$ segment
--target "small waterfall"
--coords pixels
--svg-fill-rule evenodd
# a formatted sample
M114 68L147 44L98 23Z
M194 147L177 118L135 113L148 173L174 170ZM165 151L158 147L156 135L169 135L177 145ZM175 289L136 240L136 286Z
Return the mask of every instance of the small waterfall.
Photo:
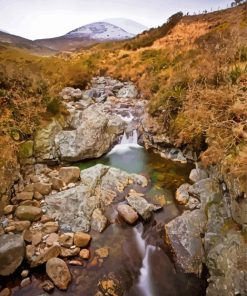
M121 140L120 145L133 144L138 144L138 135L136 130L134 130L131 132L133 133L127 136L126 131L124 134Z

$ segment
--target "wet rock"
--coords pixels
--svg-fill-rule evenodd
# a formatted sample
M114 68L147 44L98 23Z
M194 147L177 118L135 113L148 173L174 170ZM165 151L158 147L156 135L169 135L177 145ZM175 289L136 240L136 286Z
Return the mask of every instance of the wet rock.
M74 238L74 234L72 233L65 233L61 235L60 234L59 240L58 240L61 246L69 248L70 247L73 245Z
M60 255L62 257L72 257L77 256L80 252L80 248L76 247L77 248L72 248L68 249L68 248L61 247L60 250L61 248Z
M5 288L1 291L0 292L0 296L10 296L11 294L11 290L9 288Z
M90 257L90 251L87 249L82 249L79 254L79 256L83 259L89 259Z
M40 182L39 183L35 183L34 186L34 190L42 195L48 195L52 190L52 184L48 183L50 184L46 183Z
M193 169L190 173L189 177L192 182L197 182L201 180L206 179L208 178L208 174L206 170L198 168L194 169Z
M118 205L117 209L118 213L126 222L130 224L134 224L138 219L138 215L135 210L133 210L130 206L126 205Z
M74 244L78 247L84 247L88 246L89 243L91 239L91 236L89 234L81 232L76 232L74 235Z
M31 206L20 206L16 209L15 213L16 217L21 220L34 221L35 221L39 220L42 214L42 210L39 208Z
M103 232L107 225L107 218L105 217L100 209L95 209L92 215L91 226L92 229L98 232Z
M124 122L117 116L113 116L110 118L108 114L104 113L102 108L99 105L98 107L94 105L81 112L80 117L83 119L78 121L78 127L74 130L62 131L57 134L55 138L56 148L60 157L64 161L71 161L75 162L81 160L89 158L97 158L101 156L109 150L111 146L115 143L119 135L123 134L124 126Z
M186 205L189 201L190 197L189 192L190 187L191 189L191 185L187 183L186 183L184 184L183 184L177 189L175 199L176 197L177 202L181 205Z
M65 262L62 260L58 258L51 258L46 264L46 272L49 277L58 288L62 290L66 290L71 280L71 275L69 270Z
M16 196L16 200L19 201L32 200L33 198L33 192L20 192L22 193L17 193Z
M23 260L25 252L25 244L22 236L17 234L5 234L0 236L0 267L1 265L0 271L0 275L5 276L12 274L15 270L19 267Z
M60 247L56 245L53 246L49 248L44 250L40 255L36 256L32 256L31 259L31 268L35 267L44 263L48 261L49 259L58 257L60 254Z
M55 287L53 283L49 280L47 280L43 282L41 286L45 292L51 292L54 288Z
M202 271L202 266L204 259L204 253L202 241L201 236L204 233L207 221L204 212L200 210L195 210L191 212L185 212L180 216L165 225L166 235L166 239L168 243L171 247L175 257L177 264L187 273L192 273L200 276Z
M27 278L23 279L20 284L21 287L25 287L31 284L31 280L28 276Z
M129 205L145 220L147 220L151 218L152 214L152 212L158 210L162 208L160 206L156 206L147 202L143 197L137 196L127 196L126 199Z
M42 230L45 234L50 234L58 231L59 226L57 222L51 222L53 221L44 223Z
M95 251L95 254L99 256L101 258L107 258L109 255L109 249L106 247L98 249Z
M80 177L80 169L77 167L64 167L59 170L59 176L60 178L66 185L70 183L74 183L78 182L78 181Z
M76 101L81 99L82 97L82 92L79 88L75 89L71 87L67 87L65 88L61 91L59 95L60 95L63 100L68 101Z

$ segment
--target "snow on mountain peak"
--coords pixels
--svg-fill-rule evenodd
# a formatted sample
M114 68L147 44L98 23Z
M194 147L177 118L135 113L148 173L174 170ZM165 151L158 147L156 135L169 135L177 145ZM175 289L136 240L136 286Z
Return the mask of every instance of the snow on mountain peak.
M148 29L148 27L144 26L144 25L130 19L122 18L110 18L103 20L106 22L114 25L119 27L128 32L135 35L139 34Z
M70 38L85 38L99 40L103 41L104 40L120 40L129 39L134 37L134 34L129 33L119 27L109 23L105 22L98 22L90 24L78 28L64 35Z

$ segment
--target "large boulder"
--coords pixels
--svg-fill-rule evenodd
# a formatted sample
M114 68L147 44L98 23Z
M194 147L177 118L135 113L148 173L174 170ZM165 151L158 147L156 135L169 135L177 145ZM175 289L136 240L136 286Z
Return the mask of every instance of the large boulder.
M64 130L58 133L55 137L55 143L59 156L62 161L69 161L74 162L89 158L98 158L108 151L118 138L124 131L124 123L120 117L114 116L111 117L104 112L100 106L94 105L81 112L81 118L76 129L72 130Z
M7 276L11 274L19 267L23 260L25 252L25 244L22 235L14 234L5 234L0 236L0 275L5 276Z
M187 273L191 273L195 274L199 276L201 275L204 258L204 251L201 236L204 233L207 221L204 212L200 210L195 210L191 212L185 212L180 216L165 225L166 237L166 241L171 247L175 257L176 263Z

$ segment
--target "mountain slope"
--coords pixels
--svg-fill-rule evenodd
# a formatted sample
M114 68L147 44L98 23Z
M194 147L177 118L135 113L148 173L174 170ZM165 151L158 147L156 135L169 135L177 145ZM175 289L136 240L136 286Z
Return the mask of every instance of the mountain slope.
M112 24L119 27L132 34L137 35L143 32L149 28L141 24L130 19L120 18L110 18L108 19L103 20L108 23Z
M100 42L119 40L125 40L133 38L134 36L133 34L129 33L117 26L104 22L98 22L80 27L74 30L69 32L63 36L54 38L37 40L34 42L39 45L48 47L55 50L66 51L72 51Z

